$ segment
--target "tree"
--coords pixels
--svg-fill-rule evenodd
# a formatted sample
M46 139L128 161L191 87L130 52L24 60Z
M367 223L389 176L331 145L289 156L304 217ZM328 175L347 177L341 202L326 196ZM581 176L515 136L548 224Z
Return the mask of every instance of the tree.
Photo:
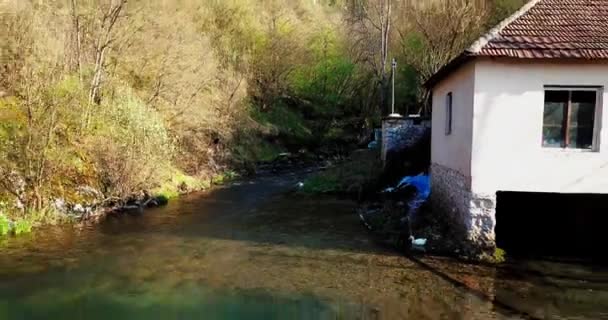
M93 27L97 27L97 32L93 34L94 49L93 75L90 81L87 110L85 112L85 126L89 126L91 107L94 104L100 104L101 96L100 94L101 86L106 65L106 58L108 53L113 47L118 38L115 32L116 25L119 19L127 17L121 13L126 9L127 0L110 0L106 5L100 6L101 16L97 18ZM80 39L80 29L76 29L77 39ZM73 1L73 6L74 16L77 17L75 4ZM76 24L79 20L75 18L74 23ZM77 47L80 48L80 43Z
M250 93L252 97L263 110L267 110L282 97L286 96L288 92L288 77L302 59L304 52L298 42L297 35L295 28L290 19L276 3L272 2L269 9L269 14L266 20L266 29L262 38L256 43L254 47L250 73Z
M377 90L379 97L379 108L384 113L388 113L389 71L389 53L391 49L390 44L393 19L393 0L371 0L367 1L359 0L350 0L347 6L348 15L347 21L355 38L354 41L360 51L361 59L370 66L373 71L377 81Z
M485 5L465 0L445 1L435 2L409 10L407 17L397 28L400 40L401 54L407 64L415 69L419 77L419 83L424 83L436 72L460 53L478 37L484 30L484 23L487 19L489 11ZM421 90L420 102L424 108L428 100L428 93Z

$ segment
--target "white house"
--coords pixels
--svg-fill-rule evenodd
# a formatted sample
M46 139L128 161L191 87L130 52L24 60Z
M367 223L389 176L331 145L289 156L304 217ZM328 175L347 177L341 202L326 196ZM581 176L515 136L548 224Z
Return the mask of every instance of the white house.
M427 84L432 91L432 143L431 160L432 200L434 208L445 213L464 234L464 239L477 247L490 248L495 247L496 205L496 193L502 191L571 193L597 193L608 194L608 128L608 97L605 89L608 85L608 0L533 0L481 38L431 78Z

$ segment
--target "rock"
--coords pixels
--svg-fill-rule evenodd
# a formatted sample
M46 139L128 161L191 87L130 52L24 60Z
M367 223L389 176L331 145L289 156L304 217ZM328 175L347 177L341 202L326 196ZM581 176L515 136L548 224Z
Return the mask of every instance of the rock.
M18 199L16 200L15 201L15 208L20 210L24 210L25 209L25 205Z
M102 192L90 186L86 185L82 186L78 186L76 189L77 193L81 195L99 199L104 197L103 196Z
M66 202L64 199L58 198L53 201L51 206L56 210L56 211L64 213L68 211Z

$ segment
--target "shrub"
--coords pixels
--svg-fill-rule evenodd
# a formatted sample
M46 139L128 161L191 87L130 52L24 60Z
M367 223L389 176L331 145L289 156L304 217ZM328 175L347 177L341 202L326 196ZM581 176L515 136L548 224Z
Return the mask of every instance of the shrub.
M161 117L157 112L144 104L127 89L121 89L118 93L118 97L102 106L94 116L94 126L88 137L86 144L87 151L91 155L102 191L108 197L126 197L137 191L151 188L158 185L167 178L174 149L172 141Z

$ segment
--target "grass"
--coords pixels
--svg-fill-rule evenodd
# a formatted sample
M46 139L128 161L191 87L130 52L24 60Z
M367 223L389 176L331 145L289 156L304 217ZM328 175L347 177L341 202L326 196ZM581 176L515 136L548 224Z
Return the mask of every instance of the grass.
M14 224L13 233L17 236L22 234L31 233L33 227L32 222L26 219L20 219L14 222Z
M355 151L348 160L315 175L306 180L302 189L302 192L313 194L327 193L358 194L372 188L376 184L382 173L382 168L377 151L364 149Z
M11 221L4 215L0 213L0 236L6 236L11 230Z
M12 220L8 217L0 212L0 236L6 236L10 234L17 236L31 232L33 227L35 215L31 215L24 218L19 218Z
M190 176L178 171L173 174L171 179L156 189L152 190L152 194L162 202L160 203L165 203L172 199L176 198L182 194L190 192L199 191L208 189L213 185L220 185L225 183L238 177L239 175L236 171L228 170L214 176L209 180Z
M314 176L305 181L302 191L306 193L316 194L323 193L334 193L338 192L343 189L341 181L339 176L333 173L322 173Z
M221 185L226 183L239 177L240 175L236 172L232 170L228 170L220 174L216 175L212 178L212 184L217 185Z
M155 196L162 200L169 201L167 200L173 199L186 192L202 190L209 188L210 184L208 180L201 179L196 177L190 176L176 170L171 179L152 191Z

